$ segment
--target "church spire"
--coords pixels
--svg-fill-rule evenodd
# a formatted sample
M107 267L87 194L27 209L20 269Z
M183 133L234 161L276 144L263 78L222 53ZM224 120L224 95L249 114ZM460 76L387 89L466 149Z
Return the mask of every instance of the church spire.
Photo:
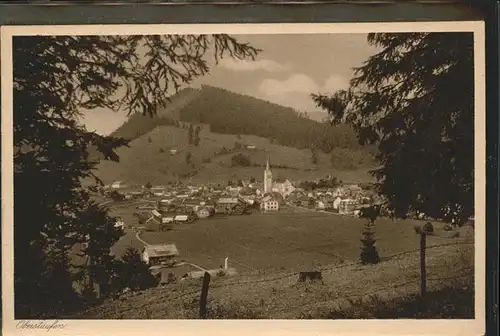
M272 191L272 183L273 185L272 177L272 173L270 169L270 156L267 157L266 168L264 172L264 193L268 193Z

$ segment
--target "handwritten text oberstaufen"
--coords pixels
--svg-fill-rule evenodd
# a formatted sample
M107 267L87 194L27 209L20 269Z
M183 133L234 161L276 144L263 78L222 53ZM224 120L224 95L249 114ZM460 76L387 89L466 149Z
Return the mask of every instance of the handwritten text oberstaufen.
M67 326L63 323L60 323L58 320L50 322L46 321L30 321L22 320L24 321L20 321L16 324L16 328L21 329L41 330L45 330L47 331L64 329Z

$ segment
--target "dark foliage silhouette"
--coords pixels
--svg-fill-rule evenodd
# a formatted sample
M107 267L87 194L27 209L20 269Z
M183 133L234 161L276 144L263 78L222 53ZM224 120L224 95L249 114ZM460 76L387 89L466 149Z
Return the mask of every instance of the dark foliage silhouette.
M444 209L449 208L462 223L474 212L474 88L473 33L373 33L368 35L368 43L380 47L381 51L371 57L360 67L355 69L355 76L348 90L340 91L331 96L313 94L313 98L318 106L328 111L333 123L346 123L353 126L361 143L378 145L381 167L373 172L378 179L380 192L388 198L390 208L394 210L396 216L403 217L411 210L417 210L433 217L442 218Z
M92 174L96 164L88 155L92 148L104 159L119 161L114 149L127 145L128 141L115 136L102 136L85 129L79 122L83 113L96 108L122 109L133 115L153 116L157 109L169 103L169 93L210 71L205 57L209 51L218 61L224 54L241 59L254 57L258 50L227 35L177 36L47 36L17 37L13 38L14 116L14 219L14 260L15 318L42 318L78 308L79 298L72 286L74 280L89 278L87 282L91 292L94 282L107 289L111 276L113 259L108 253L123 232L116 228L114 219L109 216L106 209L93 201L87 186L82 184L82 180L92 180L94 185L101 182ZM75 247L86 263L73 265Z

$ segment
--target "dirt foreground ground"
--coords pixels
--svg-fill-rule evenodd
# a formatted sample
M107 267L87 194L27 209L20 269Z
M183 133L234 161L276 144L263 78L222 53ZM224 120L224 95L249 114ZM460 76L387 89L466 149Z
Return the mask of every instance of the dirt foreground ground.
M398 298L418 293L419 289L420 269L419 251L414 251L397 256L376 265L365 266L354 263L321 267L323 281L298 282L298 273L278 272L263 276L218 277L211 280L208 299L209 307L223 307L228 310L238 311L242 316L232 318L250 318L291 319L308 314L313 314L319 310L348 304L350 299L362 298L374 295L383 300ZM176 283L138 293L129 293L117 299L111 299L99 306L88 310L71 318L113 319L189 319L198 317L199 299L201 288L201 280L190 280ZM471 286L474 282L474 244L464 238L427 249L427 286L430 291L450 286Z

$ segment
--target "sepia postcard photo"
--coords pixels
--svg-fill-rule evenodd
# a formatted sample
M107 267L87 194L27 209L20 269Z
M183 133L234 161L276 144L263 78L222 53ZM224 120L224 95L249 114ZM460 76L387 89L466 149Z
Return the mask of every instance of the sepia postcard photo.
M120 334L266 334L427 334L480 335L485 329L485 104L484 23L471 21L427 23L147 25L73 26L2 26L2 281L3 331L8 335L25 335L39 332L69 335Z

